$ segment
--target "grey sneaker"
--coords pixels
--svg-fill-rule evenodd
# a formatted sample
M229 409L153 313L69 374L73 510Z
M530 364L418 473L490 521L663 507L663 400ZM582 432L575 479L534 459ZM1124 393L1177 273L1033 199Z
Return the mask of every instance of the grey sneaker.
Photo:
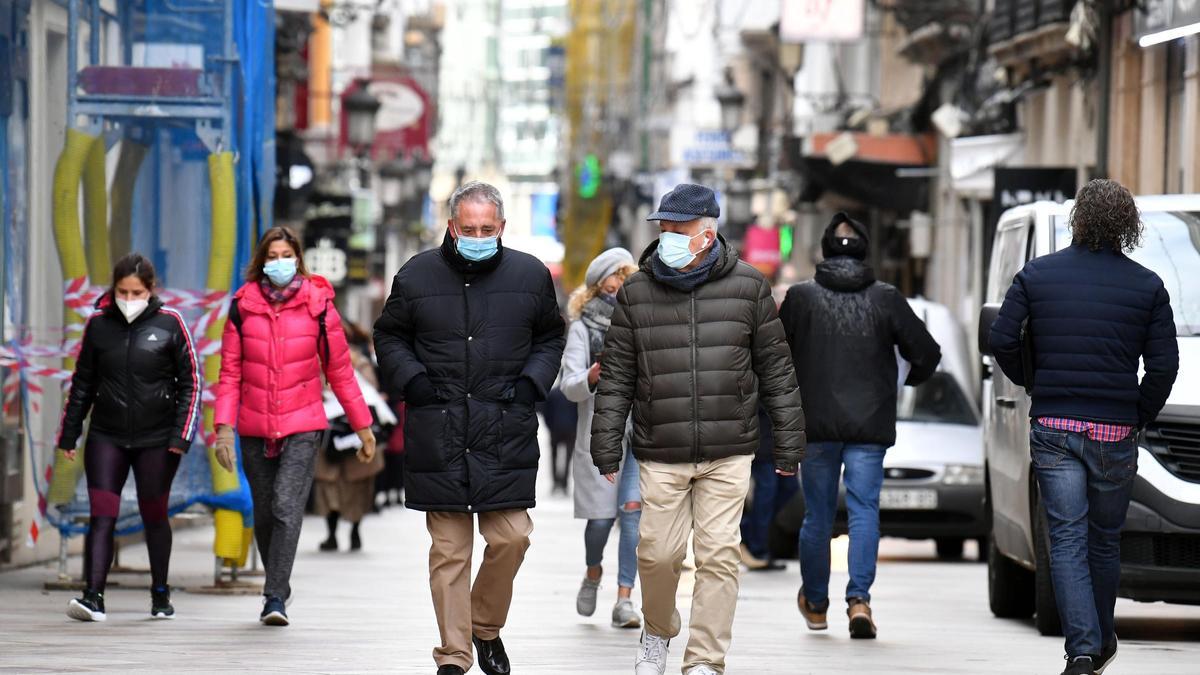
M643 632L637 656L635 660L635 675L664 675L666 670L669 640Z
M686 675L721 675L707 664L702 664L692 668L687 671Z
M596 609L597 603L597 593L600 586L600 582L585 578L582 583L576 599L576 608L578 613L582 616L589 617L593 615Z
M642 624L641 619L631 600L626 598L618 600L614 606L612 612L612 626L618 628L640 628Z

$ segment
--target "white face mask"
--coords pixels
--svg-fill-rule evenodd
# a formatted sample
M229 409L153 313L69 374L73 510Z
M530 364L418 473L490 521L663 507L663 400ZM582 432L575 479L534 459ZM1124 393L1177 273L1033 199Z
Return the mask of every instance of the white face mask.
M132 323L139 315L145 311L148 306L148 299L125 300L118 298L116 301L117 306L125 317L128 323Z

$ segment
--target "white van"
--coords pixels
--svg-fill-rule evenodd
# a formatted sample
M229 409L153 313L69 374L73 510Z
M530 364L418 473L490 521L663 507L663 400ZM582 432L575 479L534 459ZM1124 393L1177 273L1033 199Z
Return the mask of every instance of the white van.
M1156 422L1148 427L1139 440L1138 472L1121 544L1122 576L1120 596L1136 600L1200 604L1200 195L1140 197L1136 201L1146 228L1142 246L1129 256L1161 276L1170 295L1180 350L1180 370L1170 398ZM988 333L1011 282L1027 261L1071 245L1068 219L1072 203L1040 202L1011 209L1002 214L996 233L984 307L981 312L978 337L985 368L982 401L987 500L992 523L987 552L990 607L996 617L1019 618L1035 615L1035 624L1043 635L1061 635L1061 626L1050 577L1047 527L1029 462L1030 401L1024 389L1008 380L988 355Z

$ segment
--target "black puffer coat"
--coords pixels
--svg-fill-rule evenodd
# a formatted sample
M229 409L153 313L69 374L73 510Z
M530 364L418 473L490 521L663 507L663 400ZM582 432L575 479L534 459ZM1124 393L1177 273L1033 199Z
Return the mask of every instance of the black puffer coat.
M84 420L92 412L88 435L97 435L121 447L172 447L185 450L191 446L200 422L201 380L190 332L179 313L163 306L158 297L151 297L148 307L130 324L106 292L97 303L98 311L87 320L58 439L58 448L75 449Z
M819 263L815 279L790 288L779 312L788 338L800 388L806 402L810 441L852 442L891 445L895 444L898 370L895 349L912 365L906 384L915 385L927 380L935 371L941 357L940 348L900 292L892 286L875 280L871 267L856 259L843 255Z
M408 406L405 424L406 505L415 510L475 512L533 507L539 455L536 415L532 404L513 402L515 383L523 377L531 381L543 400L556 378L565 342L563 325L549 271L539 260L521 252L503 249L485 262L469 262L459 256L448 234L441 248L416 255L396 274L391 294L373 332L384 387L393 395L401 395L414 376L427 375L442 402L427 406Z
M775 435L775 464L784 471L795 471L805 449L805 419L784 334L767 281L750 265L740 262L722 238L722 251L707 280L689 293L658 281L651 262L658 244L651 245L642 256L640 271L630 276L618 294L618 305L606 337L592 429L591 455L600 473L613 473L618 469L627 417L632 406L634 455L640 460L683 463L755 454L759 440L757 412L760 400L770 413Z

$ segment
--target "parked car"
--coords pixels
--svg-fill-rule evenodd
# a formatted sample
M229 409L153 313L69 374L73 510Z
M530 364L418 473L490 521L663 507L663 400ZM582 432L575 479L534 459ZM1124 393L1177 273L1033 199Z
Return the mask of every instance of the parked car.
M898 399L896 444L885 453L884 482L880 497L881 535L913 539L935 539L939 557L950 559L962 557L965 540L986 537L989 527L986 517L982 441L977 401L972 394L976 389L968 343L962 327L945 306L920 299L908 301L943 350L938 372L918 387L901 386ZM804 513L804 500L802 491L781 512L772 531L772 552L777 558L796 557L798 534ZM835 534L846 534L847 526L844 485L840 490ZM902 363L902 382L907 365Z
M1140 197L1136 200L1145 226L1144 243L1129 256L1159 274L1168 289L1178 330L1180 369L1172 394L1158 419L1139 438L1138 471L1121 544L1122 578L1119 594L1137 601L1200 604L1200 195ZM985 305L980 316L978 343L984 356L983 425L987 494L993 529L988 541L988 588L991 611L999 618L1024 618L1034 614L1036 627L1044 635L1062 634L1049 568L1048 530L1031 469L1029 445L1030 401L1024 389L1009 381L988 357L987 334L1015 274L1031 259L1071 245L1068 218L1072 203L1041 202L1009 209L1001 216L994 242Z

